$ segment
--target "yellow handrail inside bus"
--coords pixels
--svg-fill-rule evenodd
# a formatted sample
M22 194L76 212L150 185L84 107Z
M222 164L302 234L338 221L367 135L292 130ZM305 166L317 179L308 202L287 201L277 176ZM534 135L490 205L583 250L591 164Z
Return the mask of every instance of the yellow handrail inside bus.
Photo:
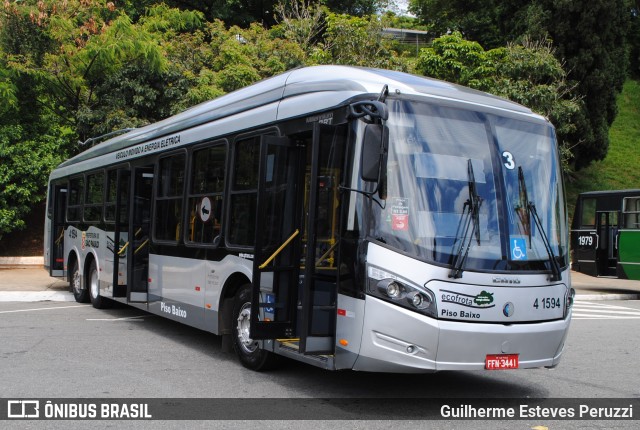
M119 256L123 254L126 249L129 245L129 242L126 242L124 246L118 251L118 254Z
M63 227L61 230L61 234L60 235L55 242L55 245L59 245L61 240L64 236L65 232Z
M316 261L315 266L318 267L319 267L322 262L333 252L337 245L338 245L339 241L337 241Z
M148 244L149 240L150 239L146 239L134 252L134 254L137 254L144 246Z
M259 266L259 269L263 269L282 251L299 233L299 229L296 229L290 237L271 255L263 264Z
M126 249L129 245L129 241L127 241L123 247L117 252L118 256L122 255ZM137 237L140 232L142 231L142 227L141 227L135 232L134 237ZM136 250L134 253L137 252Z

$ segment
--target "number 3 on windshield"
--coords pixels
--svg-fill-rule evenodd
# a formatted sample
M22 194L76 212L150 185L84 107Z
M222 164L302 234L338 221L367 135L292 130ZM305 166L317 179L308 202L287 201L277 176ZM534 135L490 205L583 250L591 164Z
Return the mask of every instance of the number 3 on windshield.
M507 169L511 170L515 168L515 163L513 155L508 151L504 151L502 154L504 161L504 165Z

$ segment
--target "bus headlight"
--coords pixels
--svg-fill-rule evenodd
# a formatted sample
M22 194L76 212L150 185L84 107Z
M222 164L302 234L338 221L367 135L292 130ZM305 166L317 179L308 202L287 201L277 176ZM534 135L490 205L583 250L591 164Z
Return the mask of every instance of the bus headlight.
M399 283L392 279L383 279L377 283L378 290L392 299L396 299L401 298L404 292L403 287Z
M413 291L407 295L407 301L411 303L415 308L421 310L426 309L431 305L431 300L428 296L421 293L417 291Z
M367 292L376 297L411 310L436 318L437 313L434 293L427 289L414 286L409 282L401 279L394 274L369 265L368 276L368 283Z

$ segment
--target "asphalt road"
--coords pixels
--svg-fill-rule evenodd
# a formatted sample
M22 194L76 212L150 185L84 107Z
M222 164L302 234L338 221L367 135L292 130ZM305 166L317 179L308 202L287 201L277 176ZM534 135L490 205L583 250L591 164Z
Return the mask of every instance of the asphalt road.
M400 375L351 372L329 372L292 361L284 361L278 370L262 373L251 372L242 367L233 354L222 352L219 337L125 306L101 311L71 302L0 302L0 398L177 398L286 399L345 399L344 409L364 404L361 420L365 420L383 404L375 398L408 398L406 407L415 406L416 399L466 398L489 399L499 405L510 399L558 398L557 406L570 405L572 398L591 399L605 398L640 399L640 380L637 355L640 350L640 301L577 302L563 362L557 368L514 371L445 372L423 375ZM640 406L636 404L635 421L556 421L538 418L518 421L464 421L454 420L432 421L331 421L331 409L312 404L291 405L308 408L310 421L275 420L260 422L262 428L390 428L476 428L481 429L514 428L637 428ZM205 423L190 421L188 427L197 426L221 428L256 427L256 421L217 421ZM127 428L183 428L185 424L178 421L127 422ZM54 423L42 421L7 422L11 428L51 428ZM57 422L60 428L88 428L88 422ZM251 401L235 400L233 405L243 417L243 408L255 408ZM115 421L90 422L92 428L120 428ZM383 418L403 418L405 407L400 403L397 413Z

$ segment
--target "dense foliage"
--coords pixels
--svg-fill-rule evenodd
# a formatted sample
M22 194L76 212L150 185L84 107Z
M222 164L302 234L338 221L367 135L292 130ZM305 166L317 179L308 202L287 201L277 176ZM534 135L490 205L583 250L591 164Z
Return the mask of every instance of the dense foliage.
M584 120L581 100L572 91L572 87L567 78L567 73L553 55L553 48L546 44L525 40L519 45L512 44L486 51L476 42L465 40L459 32L444 36L434 40L431 47L421 50L416 70L426 75L457 83L507 98L527 106L550 119L555 124L566 171L571 157L569 149L571 138L576 132L576 125Z
M575 129L568 138L573 144L573 163L578 169L605 157L608 149L608 130L616 115L616 95L620 92L627 73L633 29L638 27L638 6L634 0L594 0L587 3L581 0L411 0L411 8L424 23L429 23L435 34L445 34L452 30L460 31L467 39L476 41L486 48L493 48L503 46L512 41L520 41L527 37L536 40L546 40L553 44L556 58L562 61L569 79L577 83L576 94L584 100L583 112L576 120Z
M566 160L573 160L579 166L606 153L606 130L616 111L610 100L624 75L620 65L625 64L627 45L611 46L622 39L610 27L627 28L624 14L617 9L606 10L605 1L595 1L588 11L579 10L565 23L558 18L578 2L566 1L553 8L555 16L545 13L552 3L546 0L524 1L475 0L471 2L432 0L415 0L414 5L428 6L421 22L388 14L372 15L390 0L358 0L347 2L328 0L205 1L103 0L26 0L5 2L0 8L0 235L23 226L25 214L44 197L48 174L55 165L85 148L77 143L122 128L137 127L163 119L189 107L298 66L329 63L379 67L419 73L467 85L515 100L550 118L556 125ZM416 55L403 50L382 31L393 24L422 29L461 30L435 39L430 47ZM571 42L568 27L580 31L591 11L597 11L613 22L601 25L598 37L581 32L580 40ZM433 15L436 6L446 13Z

